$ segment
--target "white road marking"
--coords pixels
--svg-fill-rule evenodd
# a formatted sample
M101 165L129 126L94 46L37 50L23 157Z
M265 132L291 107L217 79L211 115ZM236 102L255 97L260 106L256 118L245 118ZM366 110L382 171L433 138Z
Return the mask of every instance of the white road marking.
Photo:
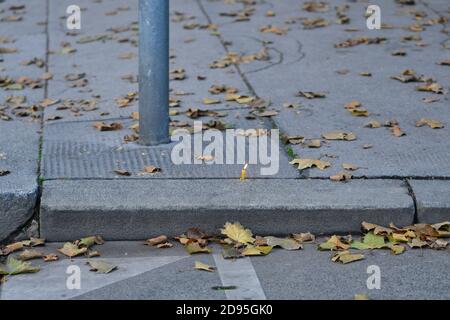
M89 271L89 266L86 265L87 259L75 259L71 261L67 259L52 263L44 264L38 274L27 274L10 277L2 286L0 293L0 300L56 300L71 299L89 292L138 275L183 259L187 256L165 256L163 257L111 258L101 258L100 260L106 261L117 265L118 269L109 274L99 274ZM66 274L67 267L73 265L79 266L81 270L81 290L69 290L66 286L66 280L69 275Z
M223 258L222 255L214 254L214 258L218 272L222 282L223 286L235 286L238 288L231 290L225 290L226 297L230 300L265 300L266 298L265 294L249 257L235 260L228 260Z

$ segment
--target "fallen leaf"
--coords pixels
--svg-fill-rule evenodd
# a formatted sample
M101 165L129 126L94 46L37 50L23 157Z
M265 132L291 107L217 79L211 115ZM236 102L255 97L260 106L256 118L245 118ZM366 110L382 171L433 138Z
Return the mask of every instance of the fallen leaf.
M327 96L323 93L307 91L299 91L297 94L298 97L303 97L307 99L325 98Z
M90 260L85 264L87 264L91 267L90 271L93 271L99 273L106 274L110 273L116 269L117 269L117 266L107 262L99 260Z
M233 246L229 246L231 247L227 247L222 251L222 255L224 259L234 259L243 258L244 256L241 251L240 251L236 248Z
M364 258L364 255L360 254L353 254L348 251L342 251L344 252L339 252L333 255L332 260L334 262L340 262L344 264L346 264L361 260L365 259Z
M309 232L306 233L292 234L291 237L300 243L310 243L315 242L315 236Z
M84 247L89 248L95 244L100 245L104 244L104 240L99 236L92 236L84 238L83 238L75 242L76 245L81 248Z
M152 174L161 172L161 168L155 167L157 166L150 165L145 167L144 168L143 172L146 173Z
M350 173L344 172L342 172L335 175L330 176L330 180L336 182L346 182L350 181L353 177Z
M268 246L275 247L280 247L286 250L298 250L303 248L301 244L295 240L291 238L280 238L269 236L265 237Z
M222 234L225 235L232 240L238 243L247 244L251 244L256 240L251 236L253 236L252 232L248 229L246 229L238 222L233 223L227 222L224 227L221 231Z
M353 141L357 139L355 134L354 134L350 132L345 132L333 131L335 132L331 132L323 134L322 137L327 140L338 140Z
M428 92L432 92L438 94L444 94L444 90L442 86L440 84L436 83L429 83L429 84L422 86L420 86L416 87L416 90L419 91Z
M198 261L195 261L195 269L210 272L214 272L215 270L215 268L213 267Z
M58 251L63 254L71 258L74 257L81 255L87 252L88 248L85 247L81 248L80 248L76 245L70 242L68 242L64 244L63 248L59 248Z
M192 255L193 254L206 253L210 253L212 252L210 248L206 247L202 247L198 242L190 242L192 243L188 243L185 247L188 253Z
M43 259L46 262L50 262L59 260L59 257L55 254L51 253L49 254L44 256Z
M355 294L354 299L355 300L363 301L366 300L370 300L368 296L364 294Z
M304 170L309 168L316 167L321 170L325 170L327 168L331 166L331 163L326 161L311 159L295 159L289 163L293 165L298 165L298 169L300 170Z
M417 238L415 238L410 242L407 244L412 248L422 248L428 245L428 243Z
M32 247L41 246L45 244L45 239L34 238L32 237L31 236L30 240L26 240L22 241L22 244L27 247Z
M12 172L8 171L10 170L0 169L0 177L6 176L10 174Z
M122 169L114 169L113 172L121 176L128 176L128 177L132 175L129 171Z
M437 120L434 120L426 118L422 118L416 123L416 127L419 127L428 126L433 129L439 129L444 128L444 124L441 122Z
M163 249L172 248L173 246L173 244L169 242L164 242L166 243L161 243L155 246L159 249Z
M363 238L363 241L353 241L351 244L351 248L360 250L373 249L377 249L386 248L388 244L386 244L383 236L376 235L372 232L368 232Z
M119 123L115 123L107 124L103 122L95 122L93 125L94 128L100 131L114 131L123 129L123 125Z
M202 102L203 102L203 104L207 105L220 104L221 102L221 101L217 99L205 98L204 98Z
M349 110L349 111L352 116L359 117L368 117L369 115L369 111L365 109L351 109L353 110Z
M245 256L263 256L268 255L271 251L273 247L271 246L258 246L248 245L248 246L243 249L245 250L242 250L242 255Z
M362 105L362 103L358 101L353 101L349 103L344 106L345 109L349 110L353 110L361 107Z
M167 236L163 235L160 236L146 240L146 244L150 246L154 246L167 242Z
M26 250L22 252L18 257L19 260L24 261L40 258L41 258L45 255L43 253L36 250Z
M341 241L341 238L335 235L334 235L325 242L319 245L318 248L320 250L348 250L350 247L350 245Z
M382 126L380 122L375 120L372 120L366 124L365 127L370 128L381 128L381 126Z
M41 268L32 266L29 262L25 262L20 260L18 260L12 257L9 257L7 261L6 267L5 269L0 269L0 274L1 273L5 275L15 275L29 273L34 273L38 272Z

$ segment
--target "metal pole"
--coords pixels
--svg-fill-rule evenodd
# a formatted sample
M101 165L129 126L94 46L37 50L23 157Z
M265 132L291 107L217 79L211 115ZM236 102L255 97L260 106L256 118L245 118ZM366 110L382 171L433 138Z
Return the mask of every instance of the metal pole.
M169 133L169 25L169 0L139 0L139 21L140 25L139 42L139 101L140 143L144 145L156 145L170 142Z

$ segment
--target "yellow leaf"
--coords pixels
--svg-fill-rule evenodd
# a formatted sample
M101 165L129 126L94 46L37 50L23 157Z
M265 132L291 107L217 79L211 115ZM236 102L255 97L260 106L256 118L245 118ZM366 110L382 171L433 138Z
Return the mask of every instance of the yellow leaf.
M251 246L247 246L242 252L242 255L247 256L257 256L268 255L271 251L273 247L271 246L255 246L249 245Z
M239 222L231 223L227 222L224 227L224 229L221 229L221 233L236 242L246 244L251 244L256 240L251 236L253 236L252 232L248 229L245 229Z
M344 252L340 252L336 253L332 258L332 261L335 262L340 262L344 264L346 264L364 259L364 255L360 254L352 254L348 251L342 251Z
M201 270L209 272L214 272L215 270L215 268L213 267L198 261L195 261L195 269L200 270Z

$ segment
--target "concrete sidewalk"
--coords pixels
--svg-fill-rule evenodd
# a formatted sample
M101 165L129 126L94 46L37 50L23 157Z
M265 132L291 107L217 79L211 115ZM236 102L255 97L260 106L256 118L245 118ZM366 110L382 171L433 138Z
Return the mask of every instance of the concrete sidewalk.
M330 262L331 253L317 251L315 244L305 244L303 251L287 251L276 248L269 256L227 260L222 259L220 246L212 245L213 253L190 256L178 243L173 249L160 249L145 246L140 242L109 242L95 248L101 253L101 257L93 258L114 264L119 268L109 274L99 274L90 271L85 258L64 259L48 263L37 261L30 261L34 266L40 265L41 269L38 273L13 276L0 286L0 299L5 300L17 299L34 300L50 299L65 300L73 299L94 300L102 299L197 300L226 300L305 300L314 299L353 300L356 294L365 294L370 300L431 299L444 300L450 298L448 289L450 260L447 251L423 250L409 250L400 256L392 256L388 250L377 250L365 253L365 260L346 265ZM380 289L369 289L366 282L373 273L368 271L368 266L379 266L381 278ZM81 288L70 290L66 284L74 267L79 267ZM198 271L193 268L196 260L217 268L215 272ZM62 244L54 243L38 250L47 253L55 252ZM222 286L235 286L230 290L216 290Z
M269 129L276 128L286 135L321 140L321 148L309 148L306 143L280 145L280 170L275 176L260 176L260 166L250 166L246 183L238 182L242 165L174 165L169 158L174 144L150 148L126 141L133 137L137 106L137 1L114 0L99 2L82 0L82 31L69 33L62 18L70 1L41 0L27 5L21 22L2 21L0 35L17 38L16 43L0 45L19 48L19 53L0 55L2 74L37 78L45 71L34 66L21 67L18 62L38 56L48 62L47 70L53 77L40 89L25 92L32 104L48 98L42 117L42 161L37 175L39 152L39 122L27 126L14 117L12 122L1 121L0 151L8 150L11 175L0 178L0 198L8 193L19 194L19 182L13 175L26 173L32 200L24 202L23 218L1 225L3 238L20 228L32 215L30 203L37 203L37 177L43 181L40 212L41 234L51 241L71 240L93 233L100 233L108 239L125 240L141 239L151 232L177 234L194 225L211 231L228 220L240 220L257 232L285 234L294 230L309 230L315 233L358 232L361 221L369 219L372 223L407 225L415 221L435 223L450 218L449 124L450 120L448 92L450 81L449 67L438 63L449 59L448 4L445 0L420 1L414 6L402 6L391 0L380 1L385 28L374 32L366 28L364 14L366 4L335 1L321 12L306 11L298 1L257 1L253 4L223 1L183 0L171 1L171 63L173 69L184 69L185 79L171 81L173 129L185 121L191 127L194 120L185 113L191 108L207 109L227 115L200 117L203 122L216 121L211 125ZM431 77L442 86L443 94L416 91L415 87L425 83L404 83L390 78L399 75L406 69L414 69L418 76ZM264 99L264 108L224 101L225 94L213 95L208 89L215 84L238 89L240 95ZM288 163L293 157L327 160L332 166L325 170L312 169L300 171ZM361 168L351 172L355 179L347 183L331 182L329 177L342 171L345 162ZM386 39L383 43L336 48L337 44L360 36ZM370 121L397 123L406 136L395 137L389 127L367 128L366 124ZM343 107L357 99L368 112L369 117L354 117ZM331 131L353 132L358 139L352 141L336 141L322 137ZM98 121L123 124L122 130L101 132L92 127ZM415 127L421 117L441 121L445 128ZM7 136L26 140L26 156L6 148L18 146ZM0 18L8 16L15 1L0 2ZM326 98L310 99L297 96L299 92L325 93ZM162 168L159 174L141 175L143 168L150 165ZM24 157L33 164L24 169L13 167ZM266 110L277 110L276 117L253 117ZM3 208L10 201L1 201L0 221L11 215ZM349 17L349 24L336 24L337 15ZM203 98L221 99L219 104L205 105ZM3 191L5 178L18 182ZM118 176L116 169L130 171L131 177ZM27 130L33 133L32 138L19 138ZM11 92L0 89L0 96L5 99ZM313 23L327 26L310 29ZM48 20L48 28L37 23ZM0 157L0 170L5 166Z

